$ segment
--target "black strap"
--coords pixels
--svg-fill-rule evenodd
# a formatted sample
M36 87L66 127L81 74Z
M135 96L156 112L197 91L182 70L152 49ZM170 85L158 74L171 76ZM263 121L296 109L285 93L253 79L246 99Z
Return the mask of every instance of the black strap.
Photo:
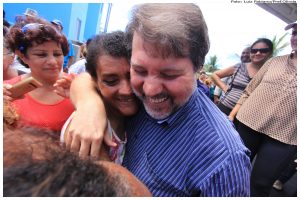
M238 72L244 63L240 63L236 65L239 65L237 69L233 75L231 76L231 80L229 84L228 83L229 87L228 89L222 98L221 100L220 98L220 102L222 102L230 91L231 91L233 87L233 83L236 76Z
M242 67L243 63L239 63L239 66L236 71L232 76L231 78L231 82L229 83L229 87L226 93L230 91L232 89L234 80L237 74L241 67Z

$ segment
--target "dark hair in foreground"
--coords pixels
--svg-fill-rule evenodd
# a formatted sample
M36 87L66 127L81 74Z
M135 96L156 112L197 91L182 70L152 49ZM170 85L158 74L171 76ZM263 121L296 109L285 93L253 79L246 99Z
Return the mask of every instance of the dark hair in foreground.
M3 173L3 195L7 197L12 196L20 196L49 197L53 196L70 197L75 197L88 196L92 197L101 196L101 197L108 196L126 196L128 195L122 186L120 180L114 180L110 177L108 175L105 170L91 161L78 159L80 158L67 152L57 153L59 152L53 152L53 159L34 162L33 160L14 166L4 168Z
M107 33L103 33L99 35L96 35L91 41L88 46L88 50L86 60L86 69L90 74L93 78L95 80L97 80L97 72L96 74L98 62L100 56L107 55L118 58L125 58L130 62L131 53L129 49L128 50L128 45L124 32L120 31L114 31L116 32Z
M149 193L144 193L144 186L138 187L134 185L138 180L132 175L130 176L128 171L124 168L111 162L107 162L103 161L96 163L89 159L80 159L78 156L67 151L60 144L56 134L49 132L44 132L31 128L20 130L13 130L5 127L3 135L3 161L4 166L3 173L3 196L7 197L16 196L32 196L49 197L60 196L64 197L97 196L134 196L149 195Z
M172 56L179 58L188 57L193 64L195 72L201 69L204 63L205 57L209 50L210 43L209 42L208 31L205 20L199 7L194 4L178 3L152 4L147 4L137 5L132 11L132 17L126 28L127 37L131 45L134 32L136 32L144 41L154 45L154 49L152 51L147 49L146 50L151 56L165 58Z

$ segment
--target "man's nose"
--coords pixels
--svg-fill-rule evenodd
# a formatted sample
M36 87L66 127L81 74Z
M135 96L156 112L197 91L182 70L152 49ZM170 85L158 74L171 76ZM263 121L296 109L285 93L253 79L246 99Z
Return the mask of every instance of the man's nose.
M154 77L149 77L144 80L143 87L143 91L145 95L150 97L153 96L157 95L161 93L163 88L162 85L161 81Z

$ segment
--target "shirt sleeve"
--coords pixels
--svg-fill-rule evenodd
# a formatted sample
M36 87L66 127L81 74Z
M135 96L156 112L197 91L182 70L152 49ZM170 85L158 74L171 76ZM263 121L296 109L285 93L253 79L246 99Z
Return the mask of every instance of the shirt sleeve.
M249 161L249 157L242 151L237 151L228 156L226 160L222 162L206 180L200 185L200 189L201 193L200 196L211 197L250 197L250 183L251 165Z
M238 104L242 105L247 99L251 94L258 86L261 82L265 74L268 70L270 66L271 64L272 66L272 60L274 59L269 59L261 68L256 74L253 78L249 83L243 92L240 98L237 103Z

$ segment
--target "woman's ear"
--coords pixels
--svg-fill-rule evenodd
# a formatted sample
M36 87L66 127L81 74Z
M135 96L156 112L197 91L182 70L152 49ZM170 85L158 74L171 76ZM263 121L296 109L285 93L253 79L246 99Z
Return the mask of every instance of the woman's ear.
M24 53L23 53L19 50L15 50L15 54L26 64L27 64L26 59L26 57Z

